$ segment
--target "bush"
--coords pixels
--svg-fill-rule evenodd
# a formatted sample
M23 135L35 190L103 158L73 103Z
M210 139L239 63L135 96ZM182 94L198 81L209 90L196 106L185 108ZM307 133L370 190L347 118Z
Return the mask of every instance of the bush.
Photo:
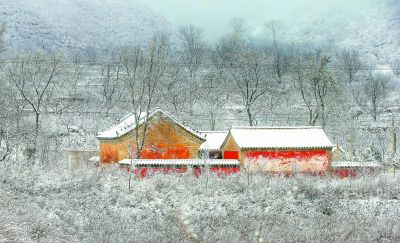
M142 242L191 241L222 242L253 241L261 239L274 241L398 241L400 236L400 205L398 200L400 175L386 174L367 174L361 177L342 180L328 176L322 177L299 175L289 178L264 175L252 175L248 183L247 175L240 174L224 177L212 175L196 177L189 175L165 175L159 174L143 179L134 178L132 190L128 192L128 175L117 168L97 169L85 169L74 171L42 167L38 165L29 166L20 166L12 164L0 171L0 241L41 241L50 242L57 241L90 242L102 241L125 242L129 241Z

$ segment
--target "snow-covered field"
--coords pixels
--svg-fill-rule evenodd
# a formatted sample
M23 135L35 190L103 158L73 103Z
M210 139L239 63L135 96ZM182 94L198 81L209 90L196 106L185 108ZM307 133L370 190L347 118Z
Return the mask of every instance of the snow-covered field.
M110 168L105 171L99 169L89 168L71 172L63 169L19 166L14 164L3 167L0 171L1 182L0 191L2 198L0 202L0 242L129 242L187 242L192 240L196 242L294 242L375 241L394 242L400 240L400 209L399 192L400 175L384 174L367 175L353 179L340 180L336 178L299 176L287 178L256 175L248 176L244 174L223 178L210 175L197 178L190 176L161 175L143 179L133 179L133 189L128 192L128 175L116 168Z

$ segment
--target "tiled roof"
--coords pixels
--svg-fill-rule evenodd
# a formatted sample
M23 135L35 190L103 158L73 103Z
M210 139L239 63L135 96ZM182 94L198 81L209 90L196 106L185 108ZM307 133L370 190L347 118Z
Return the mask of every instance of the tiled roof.
M220 150L220 148L224 141L228 133L227 131L200 131L200 135L201 133L206 140L200 147L200 150Z
M230 131L230 133L240 148L245 149L259 148L264 149L273 149L277 148L284 149L300 148L303 149L326 148L332 148L333 145L321 127L233 127ZM227 137L223 143L227 141Z
M102 132L98 133L97 138L101 140L113 139L121 137L132 131L136 128L137 123L134 115L129 115L121 120L120 122L114 125L106 130ZM176 118L169 113L159 108L156 108L149 112L148 119L149 119L156 115L159 115L170 120L175 124L179 126L195 136L196 137L202 140L206 140L201 134L196 131L192 129ZM146 112L142 112L140 116L138 124L141 125L146 119Z
M125 159L118 162L118 163L122 165L133 165L137 166L152 165L196 165L200 166L209 165L238 165L239 167L239 161L237 160L225 159L132 159L134 160L129 159Z
M380 167L382 166L379 162L373 161L360 162L348 161L342 161L338 162L332 162L332 167L335 168L346 168L353 167Z

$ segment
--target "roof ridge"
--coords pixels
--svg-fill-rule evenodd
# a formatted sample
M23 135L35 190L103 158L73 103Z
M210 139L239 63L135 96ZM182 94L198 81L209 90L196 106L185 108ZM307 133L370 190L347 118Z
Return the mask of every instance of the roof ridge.
M227 133L230 131L226 130L228 131L197 131L200 133Z
M247 129L251 130L264 129L280 129L284 130L284 129L288 130L293 129L322 129L322 126L231 126L233 127L229 130L236 129Z
M102 134L111 131L119 126L121 126L126 120L130 119L134 116L135 120L134 124L128 124L124 125L125 130L121 133L118 132L120 131L115 131L115 135L111 137L114 138L120 137L128 133L134 129L135 125L140 125L147 119L149 119L159 113L166 118L171 120L182 128L196 137L202 140L206 140L205 139L198 131L193 129L188 126L182 121L177 118L170 113L158 107L149 110L149 112L144 111L139 114L139 120L137 123L135 113L131 113L130 115L127 115L122 119L118 122L114 124L104 131L97 134L97 138L104 138L108 139L106 137L102 137ZM132 128L127 129L125 128L130 127Z

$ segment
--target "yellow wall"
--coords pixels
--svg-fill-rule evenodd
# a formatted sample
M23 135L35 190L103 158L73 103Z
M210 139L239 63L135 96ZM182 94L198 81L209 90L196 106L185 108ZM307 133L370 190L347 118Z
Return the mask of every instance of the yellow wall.
M145 147L153 146L167 148L188 149L188 158L198 158L199 148L204 141L200 139L174 123L162 117L152 117L148 125L149 126L145 142ZM100 160L103 162L115 162L129 158L129 147L133 147L136 152L135 133L134 129L133 131L119 138L112 140L100 140ZM143 132L143 124L139 129L139 136L142 136Z

